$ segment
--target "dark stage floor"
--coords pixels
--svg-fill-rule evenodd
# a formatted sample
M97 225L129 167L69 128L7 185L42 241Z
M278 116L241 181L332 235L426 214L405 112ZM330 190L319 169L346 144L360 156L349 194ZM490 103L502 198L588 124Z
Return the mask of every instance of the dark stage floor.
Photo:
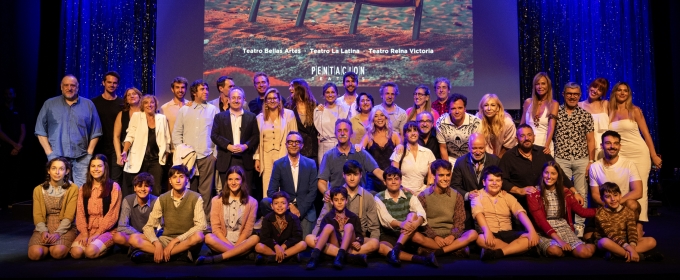
M390 277L407 277L413 279L417 277L442 278L452 276L467 278L546 278L544 277L577 279L605 277L609 279L618 274L630 280L632 275L654 275L654 279L680 276L680 254L677 237L680 233L680 208L660 208L660 216L651 217L651 222L645 226L646 235L656 237L658 244L658 250L666 256L665 260L659 263L626 263L622 261L606 261L600 257L584 260L567 257L560 259L541 259L529 257L513 257L489 263L484 263L478 260L478 254L473 254L470 259L456 259L452 257L439 258L440 268L436 269L406 263L400 268L394 268L388 265L382 257L376 256L369 257L369 268L362 268L349 266L340 272L332 268L330 260L326 259L316 271L305 271L302 264L290 263L279 265L256 266L250 261L242 260L214 265L200 266L180 262L160 264L134 264L123 254L117 252L96 260L74 260L70 258L63 260L49 259L37 262L29 261L27 257L27 243L34 225L26 219L16 220L8 209L0 212L0 278L31 277L112 277L116 278L137 277L151 278L256 277L298 278L303 277ZM205 245L202 254L209 250Z

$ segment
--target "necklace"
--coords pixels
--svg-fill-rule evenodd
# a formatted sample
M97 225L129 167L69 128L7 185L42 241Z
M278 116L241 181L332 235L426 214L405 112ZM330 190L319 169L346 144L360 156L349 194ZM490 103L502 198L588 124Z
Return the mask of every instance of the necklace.
M532 159L532 155L531 150L528 154L524 153L521 149L518 149L519 153L524 157L530 160Z

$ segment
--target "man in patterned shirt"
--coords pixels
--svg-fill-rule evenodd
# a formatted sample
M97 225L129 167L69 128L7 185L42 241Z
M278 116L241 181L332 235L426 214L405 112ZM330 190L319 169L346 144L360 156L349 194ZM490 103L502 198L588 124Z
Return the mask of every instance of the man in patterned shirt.
M481 132L481 120L475 116L466 112L467 99L464 95L458 94L452 94L449 100L449 105L450 109L448 113L442 115L436 122L437 139L439 143L441 158L450 161L453 165L457 158L468 152L468 142L470 135L476 132Z
M581 95L580 85L570 82L564 85L563 95L566 103L559 107L553 140L555 149L555 159L561 166L567 178L571 178L576 189L581 196L585 198L587 194L586 175L595 157L594 122L591 114L578 106L578 102ZM581 217L577 215L575 221L575 230L579 238L583 236L585 218Z

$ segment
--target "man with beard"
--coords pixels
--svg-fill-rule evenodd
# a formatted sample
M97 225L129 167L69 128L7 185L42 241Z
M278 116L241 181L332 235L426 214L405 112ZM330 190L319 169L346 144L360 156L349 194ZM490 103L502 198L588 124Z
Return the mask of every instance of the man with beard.
M552 156L543 152L544 147L538 146L533 144L535 135L534 135L532 127L527 124L520 124L517 130L518 145L507 151L501 159L499 166L503 173L503 190L516 196L524 208L528 209L525 197L526 195L537 191L535 187L542 175L543 167L546 162L554 160ZM583 204L583 197L578 194L570 179L564 176L563 184L573 192L578 202Z
M419 131L419 135L418 144L422 146L431 150L435 157L435 159L441 159L441 152L439 148L439 144L436 138L436 132L433 128L435 120L430 112L424 111L416 115L416 122L418 123Z
M190 189L201 194L204 204L205 216L209 215L210 207L210 199L212 195L215 171L215 163L216 159L213 153L215 145L210 139L214 118L220 111L214 106L207 103L209 93L208 84L199 79L192 83L190 90L193 103L189 106L185 106L180 109L177 115L175 126L172 133L172 140L175 148L183 144L192 148L196 155L196 160L195 165L197 172L190 180Z
M110 169L109 173L112 180L120 184L122 183L123 168L115 162L117 158L113 143L113 136L114 124L117 116L123 107L124 100L116 94L117 89L119 84L120 76L116 71L108 71L104 76L102 83L104 90L102 94L91 99L97 110L102 127L102 135L95 149L95 154L105 154L109 160L108 165Z
M400 137L404 134L401 131L404 125L407 121L407 116L406 111L398 106L395 102L396 98L399 94L398 84L391 82L384 82L379 89L382 100L382 103L373 108L383 108L387 111L389 119L392 125L393 132L397 133Z
M269 82L268 75L263 72L258 72L254 74L253 83L258 95L255 99L251 100L248 104L250 111L256 115L260 114L262 111L264 102L265 94L270 85Z
M173 94L173 99L162 105L160 108L162 114L165 115L168 120L169 127L170 131L173 131L176 118L179 111L187 102L185 98L186 89L188 88L188 82L186 78L182 77L176 77L171 84L171 90ZM174 146L170 148L174 151Z
M358 87L358 75L353 72L346 72L343 77L343 86L345 91L343 95L337 98L340 102L344 102L344 104L349 107L350 116L356 112L357 103L356 101L357 95L356 91Z
M61 82L62 95L46 100L42 107L36 120L35 133L47 157L48 161L54 158L62 156L68 159L72 166L73 181L80 187L85 183L88 172L89 163L102 132L101 125L96 108L92 101L83 97L79 97L78 90L79 84L76 77L69 74L64 77Z
M453 174L451 182L451 187L458 191L464 197L466 214L465 228L470 229L474 228L474 221L471 212L471 198L477 194L477 191L484 188L483 182L481 178L482 171L486 166L499 165L500 159L495 155L485 152L486 140L482 134L478 133L474 133L470 137L468 145L469 152L456 160L453 170Z
M591 165L589 171L589 176L591 195L594 202L604 207L603 199L600 195L599 189L601 185L607 182L612 182L617 184L621 191L621 197L619 203L629 208L639 214L640 208L639 200L643 199L643 187L641 177L634 163L624 158L619 157L619 153L621 145L620 142L621 138L620 134L614 131L606 131L602 136L602 148L605 156ZM638 223L639 232L641 232L642 224Z

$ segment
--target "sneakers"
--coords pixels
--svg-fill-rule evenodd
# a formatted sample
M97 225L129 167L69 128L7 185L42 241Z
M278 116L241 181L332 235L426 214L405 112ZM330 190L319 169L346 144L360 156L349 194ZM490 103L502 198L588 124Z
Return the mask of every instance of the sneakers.
M577 237L579 238L583 238L585 226L582 224L575 224L574 226L574 230Z

